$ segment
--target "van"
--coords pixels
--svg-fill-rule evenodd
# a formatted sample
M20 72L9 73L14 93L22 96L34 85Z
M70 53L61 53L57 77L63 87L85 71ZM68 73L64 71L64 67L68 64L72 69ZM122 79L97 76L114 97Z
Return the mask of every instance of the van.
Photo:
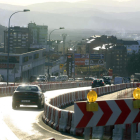
M114 80L114 84L119 84L124 83L123 77L115 77Z
M50 76L50 77L49 81L53 81L51 82L56 81L57 77L55 76Z
M68 76L66 75L62 75L57 77L57 81L67 81L68 80Z

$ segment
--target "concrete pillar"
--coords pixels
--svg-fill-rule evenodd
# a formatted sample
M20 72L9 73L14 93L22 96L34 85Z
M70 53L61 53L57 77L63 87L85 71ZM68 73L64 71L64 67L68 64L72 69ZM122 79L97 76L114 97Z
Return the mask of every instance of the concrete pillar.
M124 125L115 125L115 128L113 130L113 135L112 140L123 140L123 129Z
M98 139L102 140L103 138L104 126L100 126L96 127L93 127L92 134L92 139Z

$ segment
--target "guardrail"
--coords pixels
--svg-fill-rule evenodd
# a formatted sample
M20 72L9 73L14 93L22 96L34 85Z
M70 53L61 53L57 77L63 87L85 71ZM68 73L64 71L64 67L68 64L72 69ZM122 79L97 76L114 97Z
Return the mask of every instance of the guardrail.
M83 87L90 86L91 84L90 80L89 82L69 82L53 83L46 83L48 82L44 83L28 83L33 85L35 85L33 84L39 85L43 92L52 90L63 89L70 88ZM3 96L12 96L12 95L14 91L17 87L17 86L21 84L22 83L18 83L18 85L17 83L15 87L14 84L12 84L9 86L7 86L3 84L0 88L0 97Z
M70 111L61 109L59 109L67 105L73 104L75 101L86 100L87 96L87 93L90 91L88 90L79 90L81 91L70 92L62 94L55 94L47 99L44 106L44 114L42 118L45 124L46 124L59 131L67 132L74 135L83 136L84 134L84 128L75 128L74 125L74 111ZM138 83L129 83L125 84L115 85L110 86L94 88L92 89L95 90L97 92L98 96L103 95L114 92L124 89L129 88L134 88L139 87L140 84ZM108 132L115 126L106 126L104 130L104 133L110 133ZM91 136L92 134L92 129L91 131ZM99 129L98 131L100 131ZM109 131L107 131L108 129Z

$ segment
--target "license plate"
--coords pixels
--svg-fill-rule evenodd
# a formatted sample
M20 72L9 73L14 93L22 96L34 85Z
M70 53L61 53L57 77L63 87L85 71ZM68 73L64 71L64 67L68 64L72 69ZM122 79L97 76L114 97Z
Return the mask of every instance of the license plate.
M21 100L21 102L30 102L30 100Z

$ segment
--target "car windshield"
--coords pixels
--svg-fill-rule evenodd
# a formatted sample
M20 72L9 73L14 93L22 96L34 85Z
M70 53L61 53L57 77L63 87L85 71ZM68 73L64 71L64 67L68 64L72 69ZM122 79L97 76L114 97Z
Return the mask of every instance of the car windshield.
M94 80L95 83L103 82L103 80L99 80L101 79L97 80Z
M38 87L34 86L20 86L15 90L18 91L38 91Z

